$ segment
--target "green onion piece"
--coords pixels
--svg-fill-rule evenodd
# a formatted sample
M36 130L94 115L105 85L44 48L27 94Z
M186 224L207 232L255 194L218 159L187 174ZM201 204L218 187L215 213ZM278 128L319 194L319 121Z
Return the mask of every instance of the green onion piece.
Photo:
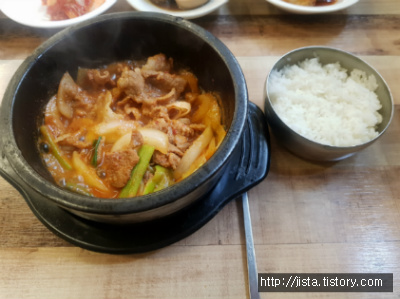
M159 165L156 165L155 168L156 169L153 177L147 182L143 192L143 195L151 193L162 189L168 186L170 182L170 171L166 168L163 167Z
M68 163L68 161L63 158L61 153L57 145L52 138L46 126L42 125L40 128L40 131L44 138L47 143L48 143L50 150L54 156L65 170L72 170L72 166Z
M172 174L170 169L165 168L158 165L156 167L156 171L158 170L162 174L160 179L155 189L154 188L154 192L158 191L167 187L170 185L171 185L172 178Z
M145 195L153 192L155 188L156 184L155 180L154 179L154 175L153 178L148 181L145 186L143 191L143 195Z
M101 140L102 136L100 136L94 144L94 152L93 156L91 160L91 164L95 167L97 167L98 161L98 150Z
M83 186L77 185L79 184L71 183L67 183L66 186L68 189L74 192L84 195L93 197L93 195L88 189Z
M139 154L139 161L133 169L129 180L125 187L120 192L119 198L130 197L136 196L137 193L144 175L149 165L150 161L155 149L155 147L145 144L139 149L138 156Z

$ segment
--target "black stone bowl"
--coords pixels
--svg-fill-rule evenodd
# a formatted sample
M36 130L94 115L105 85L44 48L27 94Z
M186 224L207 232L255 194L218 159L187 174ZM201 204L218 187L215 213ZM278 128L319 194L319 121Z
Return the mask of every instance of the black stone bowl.
M238 63L226 46L210 33L196 25L183 19L161 14L131 12L127 13L107 14L66 29L56 34L35 50L21 65L11 80L3 98L0 116L1 150L0 173L20 191L26 198L34 193L81 217L99 222L114 223L142 222L164 217L172 214L188 206L203 196L215 186L231 158L232 154L240 139L245 126L248 109L248 98L245 80ZM129 59L142 59L162 52L177 62L189 67L199 78L199 84L206 90L220 92L222 100L223 120L228 130L227 135L217 151L204 166L183 181L156 193L135 198L115 199L95 198L77 194L61 188L55 183L41 160L36 144L38 135L38 123L42 117L45 104L56 91L62 75L67 71L74 77L79 67L96 67L113 62Z

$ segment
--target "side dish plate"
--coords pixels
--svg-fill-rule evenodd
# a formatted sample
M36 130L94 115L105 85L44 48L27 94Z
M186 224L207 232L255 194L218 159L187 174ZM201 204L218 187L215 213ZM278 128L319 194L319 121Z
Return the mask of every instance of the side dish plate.
M63 28L92 18L103 13L116 3L118 0L107 0L98 8L84 15L72 19L56 21L52 21L46 11L46 7L42 5L42 0L4 0L0 5L0 10L8 17L16 22L27 26L41 28Z
M149 0L127 0L128 3L135 9L139 11L143 11L160 13L164 13L178 17L181 17L187 19L192 19L204 16L214 11L229 1L230 0L211 0L205 4L199 7L193 9L187 10L171 10L163 9L155 5Z
M337 11L345 9L357 3L360 0L339 0L335 3L330 5L320 6L306 6L298 5L286 2L282 0L265 0L275 6L281 9L291 13L302 14L315 14L328 13Z

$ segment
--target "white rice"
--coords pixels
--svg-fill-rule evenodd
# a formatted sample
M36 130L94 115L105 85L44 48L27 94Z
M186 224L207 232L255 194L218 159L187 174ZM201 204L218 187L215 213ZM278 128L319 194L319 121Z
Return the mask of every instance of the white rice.
M373 75L367 76L365 72L355 69L350 74L338 63L321 65L318 58L304 60L297 65L287 66L279 71L271 72L269 80L269 94L272 105L279 117L293 130L309 139L323 144L335 146L352 146L364 143L374 138L379 134L376 130L376 126L382 121L382 117L377 111L382 107L375 92L377 85L376 79Z

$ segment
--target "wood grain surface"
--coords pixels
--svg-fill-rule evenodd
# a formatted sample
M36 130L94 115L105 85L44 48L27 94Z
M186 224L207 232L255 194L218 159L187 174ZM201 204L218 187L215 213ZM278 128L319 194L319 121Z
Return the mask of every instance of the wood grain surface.
M231 0L216 12L192 21L208 30L222 40L237 58L244 72L251 101L263 108L263 92L265 79L272 66L283 54L296 48L312 45L326 45L349 51L363 58L378 70L389 85L395 102L395 114L390 128L376 143L351 158L335 163L313 163L299 159L288 152L271 136L271 165L268 177L249 192L249 198L258 270L262 273L394 273L394 293L261 293L261 298L398 298L400 294L400 41L400 2L396 0L363 0L346 10L331 14L304 16L285 13L262 0ZM72 245L52 233L35 217L22 197L9 183L0 177L0 299L25 298L97 298L248 298L247 289L246 254L241 204L239 200L232 201L214 218L197 232L170 246L148 253L132 255L115 255L96 253ZM17 24L0 13L0 100L10 79L23 60L38 46L60 30L36 29ZM134 10L123 0L119 0L107 13Z

